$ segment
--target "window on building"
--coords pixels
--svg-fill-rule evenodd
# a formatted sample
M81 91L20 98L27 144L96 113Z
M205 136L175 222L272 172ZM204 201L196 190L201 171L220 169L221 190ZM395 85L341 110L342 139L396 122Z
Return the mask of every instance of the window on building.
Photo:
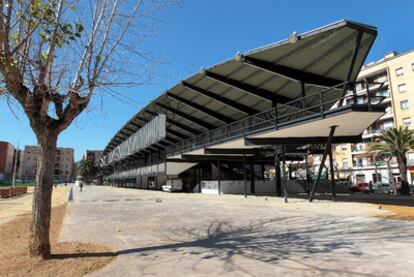
M394 125L393 121L389 121L391 122L385 122L383 126L383 129L386 130L394 128Z
M373 80L375 81L373 82L380 82L380 83L388 81L387 80L387 75L385 74L380 76L379 76Z
M390 95L388 89L384 89L382 90L377 92L377 96L384 97L389 97Z
M403 125L406 126L411 126L411 118L404 118L403 121Z
M400 93L405 92L406 92L407 88L405 83L398 85L398 90Z
M343 159L342 164L343 162L343 168L345 169L349 168L349 164L348 159Z
M414 70L414 63L412 63L411 65L412 67L413 72Z
M357 103L360 104L364 104L366 101L364 98L360 97L358 98L357 99Z
M405 110L409 108L408 100L405 100L400 102L401 110Z
M399 67L401 68L398 68L395 70L396 76L400 76L404 75L404 71L403 67Z

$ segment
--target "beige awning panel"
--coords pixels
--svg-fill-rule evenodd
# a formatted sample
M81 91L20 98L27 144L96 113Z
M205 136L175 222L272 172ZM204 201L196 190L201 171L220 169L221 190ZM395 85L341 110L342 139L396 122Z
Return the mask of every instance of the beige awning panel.
M196 165L198 164L196 163L181 163L171 162L167 162L166 165L166 174L169 175L177 175L187 170Z

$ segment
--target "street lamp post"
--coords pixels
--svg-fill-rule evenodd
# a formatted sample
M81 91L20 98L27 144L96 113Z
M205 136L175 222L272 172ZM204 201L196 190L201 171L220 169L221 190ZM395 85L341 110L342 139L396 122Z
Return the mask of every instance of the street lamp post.
M15 153L13 169L12 186L13 189L15 186L16 179L17 163L18 159L17 159L19 148L19 141L17 144L17 148Z

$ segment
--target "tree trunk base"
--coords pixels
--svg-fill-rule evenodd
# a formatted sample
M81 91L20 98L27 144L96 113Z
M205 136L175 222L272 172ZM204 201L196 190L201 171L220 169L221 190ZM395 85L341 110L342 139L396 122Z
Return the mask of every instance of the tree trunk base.
M32 242L29 247L29 253L31 257L39 257L45 259L46 259L50 258L51 250L50 244L41 244Z

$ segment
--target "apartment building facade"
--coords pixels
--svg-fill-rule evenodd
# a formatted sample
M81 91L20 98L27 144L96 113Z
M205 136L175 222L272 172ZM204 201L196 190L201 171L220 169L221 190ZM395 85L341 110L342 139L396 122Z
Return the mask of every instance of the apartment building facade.
M58 147L56 152L54 174L54 179L63 182L68 182L74 179L74 148L62 148ZM23 180L32 180L35 178L39 152L39 146L25 146L22 154L22 158L20 174L19 178Z
M364 142L356 144L343 144L335 146L335 165L341 178L346 178L350 179L354 182L382 182L389 183L391 180L399 177L399 171L397 162L395 158L375 156L366 152L369 146L382 131L392 128L402 126L406 126L413 130L414 124L411 122L414 118L414 49L403 53L389 52L381 60L365 65L361 70L357 80L356 93L359 94L365 93L367 89L379 96L379 101L387 105L386 114L364 131L362 137ZM408 175L410 184L414 181L414 154L408 154L409 166L409 170Z
M86 150L83 156L83 160L88 160L93 162L94 164L94 165L98 167L100 164L100 160L102 156L103 151L99 150Z
M0 141L0 180L9 180L12 178L14 161L14 156L15 150L14 146L10 143L4 141Z

